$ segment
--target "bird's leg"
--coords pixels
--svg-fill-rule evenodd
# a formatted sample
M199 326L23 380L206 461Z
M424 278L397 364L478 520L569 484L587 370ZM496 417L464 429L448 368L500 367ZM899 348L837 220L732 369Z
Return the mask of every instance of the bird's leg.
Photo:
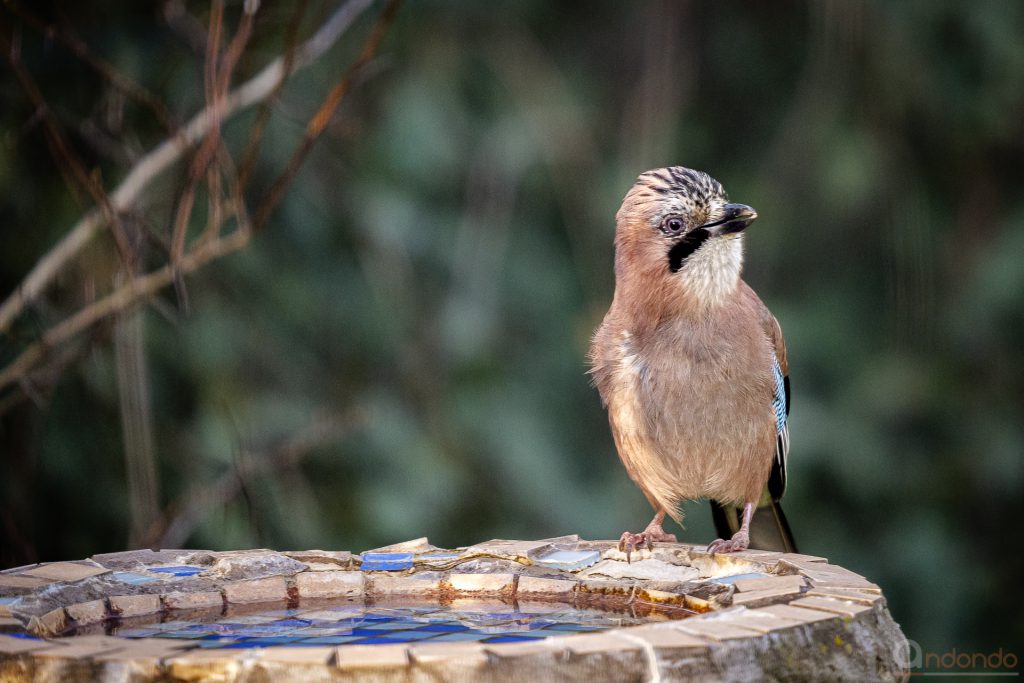
M662 525L666 512L660 508L643 532L636 534L627 531L621 535L618 547L621 552L625 552L628 563L631 559L631 553L639 547L646 547L653 550L653 542L657 541L668 542L677 542L676 536L663 530Z
M742 523L740 529L728 540L718 539L712 542L708 547L708 552L712 554L736 552L746 550L749 545L749 529L755 506L754 502L748 502L744 505Z

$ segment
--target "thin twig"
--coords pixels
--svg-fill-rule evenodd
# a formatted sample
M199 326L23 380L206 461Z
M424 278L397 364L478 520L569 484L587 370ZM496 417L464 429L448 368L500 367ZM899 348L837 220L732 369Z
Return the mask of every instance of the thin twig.
M13 0L2 0L8 9L17 16L40 31L48 38L52 37L62 44L113 86L136 101L150 108L164 127L173 134L177 129L177 125L172 114L155 95L123 74L110 63L92 52L86 43L82 40L67 27L49 23Z
M255 165L265 129L271 114L271 105L277 98L284 85L285 80L281 80L262 104L250 129L248 139L241 157L239 177L239 183L243 189L248 187L248 182ZM296 57L299 30L308 4L308 0L299 0L286 31L284 59L285 72L289 71Z
M390 26L402 0L390 0L375 25L371 33L365 42L356 61L347 69L329 93L318 110L308 123L304 137L285 168L277 177L266 193L263 201L254 212L253 227L257 232L263 227L282 198L288 186L293 180L311 149L329 123L334 113L343 100L350 88L354 77L374 57L385 34Z
M322 56L370 4L373 0L349 0L331 15L325 24L301 46L293 63L287 69L283 57L276 58L255 76L231 92L226 99L222 119L225 120L269 96L283 79ZM103 225L101 212L91 211L70 229L63 239L40 259L18 287L0 306L0 332L6 331L28 303L38 298L53 279L92 239ZM115 211L123 211L132 204L150 183L181 158L188 149L207 134L210 124L208 111L204 109L193 117L176 135L166 140L140 159L110 195L111 208Z
M124 262L129 263L133 259L125 233L119 217L111 206L110 199L103 187L97 174L88 172L83 163L68 142L56 118L39 88L21 61L20 56L5 36L0 35L0 46L17 78L41 118L46 138L55 162L65 179L70 191L77 197L77 189L83 189L91 195L95 203L101 210L106 220L112 227L118 249Z
M180 196L172 225L170 262L174 270L174 283L180 307L188 312L187 292L178 265L185 252L188 225L194 204L197 186L219 144L222 109L221 93L217 85L218 62L223 31L224 0L214 0L209 25L209 35L206 45L204 68L204 89L210 121L208 134L192 160L185 186Z
M39 341L29 346L12 362L0 371L0 390L16 382L27 373L54 348L67 341L105 317L124 310L155 293L172 282L174 278L174 268L169 265L154 272L133 279L109 295L100 299L48 330ZM249 242L249 231L240 227L225 236L199 246L181 259L179 266L181 273L191 273L207 263L243 248Z

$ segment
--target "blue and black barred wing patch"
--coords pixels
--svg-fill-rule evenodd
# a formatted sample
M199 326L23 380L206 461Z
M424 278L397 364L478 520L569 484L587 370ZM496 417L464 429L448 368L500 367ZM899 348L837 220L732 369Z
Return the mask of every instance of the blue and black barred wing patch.
M787 459L789 448L788 416L790 408L790 389L788 376L783 376L778 360L773 355L773 374L775 381L775 389L772 404L775 416L777 436L777 444L776 457L773 463L768 482L769 492L773 500L778 501L785 492L787 476Z

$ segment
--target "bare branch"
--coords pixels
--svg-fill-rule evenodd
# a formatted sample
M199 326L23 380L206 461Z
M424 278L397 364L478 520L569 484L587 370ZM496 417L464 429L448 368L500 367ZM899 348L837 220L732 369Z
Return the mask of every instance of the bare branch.
M56 118L45 99L41 91L21 61L19 55L5 36L0 35L0 47L4 52L10 65L22 87L34 105L41 118L49 147L55 162L69 186L69 190L78 198L77 191L83 189L90 194L106 220L112 227L116 243L122 259L127 265L133 261L133 255L119 217L111 205L109 197L104 189L97 173L89 173L81 160L69 144Z
M172 134L177 128L174 118L161 101L148 90L136 83L119 71L109 62L98 56L89 49L88 45L66 26L58 26L51 24L13 0L2 0L9 10L48 37L53 37L99 74L108 82L134 100L150 108L161 123Z
M0 389L16 382L27 374L50 350L67 341L105 317L126 309L155 293L173 281L175 269L168 265L152 273L132 279L109 295L88 306L47 331L39 341L29 346L11 363L0 371ZM191 273L210 261L217 259L242 248L248 243L250 231L239 227L226 236L199 246L181 259L178 269L183 273Z
M269 96L283 79L322 56L370 4L373 0L350 0L339 8L315 34L301 45L292 64L287 66L283 57L278 57L252 78L234 90L225 98L223 121ZM92 239L103 225L103 213L93 210L74 225L65 237L41 258L19 286L0 306L0 332L6 331L28 303L38 298L53 279ZM163 142L139 160L110 195L110 204L113 211L125 211L149 185L155 179L181 158L184 153L210 131L210 114L205 108L193 117L175 136Z
M284 85L285 81L281 80L262 104L250 129L248 139L242 155L240 164L239 181L243 188L248 187L248 182L255 165L263 135L271 113L271 105L276 99ZM284 61L284 68L287 73L295 59L298 45L298 33L308 5L308 0L299 0L293 14L286 31Z
M288 186L294 178L308 154L348 92L354 78L374 57L385 34L390 26L402 0L390 0L375 25L370 35L364 43L357 59L344 73L332 89L308 124L305 135L286 167L279 175L266 193L263 201L256 210L253 221L254 230L260 230L283 197Z

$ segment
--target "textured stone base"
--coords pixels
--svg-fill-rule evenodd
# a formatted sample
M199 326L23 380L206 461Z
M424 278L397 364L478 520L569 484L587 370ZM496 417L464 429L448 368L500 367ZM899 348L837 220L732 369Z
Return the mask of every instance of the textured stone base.
M612 542L565 537L530 542L497 540L446 552L421 539L358 555L336 551L273 552L132 551L0 572L0 615L8 630L20 626L44 640L0 634L0 681L447 681L565 681L907 680L899 653L907 653L907 641L887 610L880 588L861 576L819 558L759 551L712 556L702 547L663 543L625 563ZM515 643L450 642L200 650L194 642L162 638L127 639L102 635L103 620L165 611L185 618L184 607L220 611L233 605L269 600L292 605L326 598L455 604L471 598L527 605L543 601L576 604L627 604L644 615L672 605L703 613L686 619ZM96 634L52 638L69 628Z

